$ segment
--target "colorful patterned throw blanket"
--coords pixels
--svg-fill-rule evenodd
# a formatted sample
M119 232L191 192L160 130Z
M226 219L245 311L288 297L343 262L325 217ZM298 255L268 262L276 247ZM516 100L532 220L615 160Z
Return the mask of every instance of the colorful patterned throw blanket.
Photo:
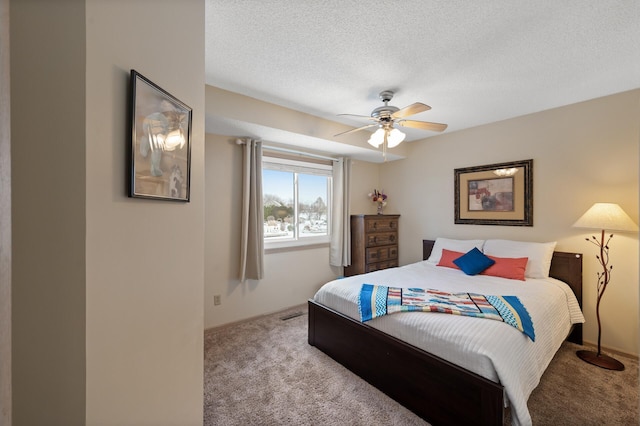
M367 284L363 284L358 299L361 322L365 322L384 315L396 313L417 311L426 312L436 312L490 319L502 321L516 328L535 341L535 335L532 321L526 309L516 296L495 296L470 293L449 293L431 289L413 288L406 289Z

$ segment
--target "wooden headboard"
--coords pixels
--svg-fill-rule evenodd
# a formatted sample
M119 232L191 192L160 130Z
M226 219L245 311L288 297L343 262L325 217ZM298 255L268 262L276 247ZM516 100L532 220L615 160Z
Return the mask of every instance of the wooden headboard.
M556 252L553 253L549 275L568 284L573 291L581 308L582 306L582 253ZM569 341L582 345L582 324L576 324L568 338ZM423 260L427 260L433 249L435 240L423 240Z

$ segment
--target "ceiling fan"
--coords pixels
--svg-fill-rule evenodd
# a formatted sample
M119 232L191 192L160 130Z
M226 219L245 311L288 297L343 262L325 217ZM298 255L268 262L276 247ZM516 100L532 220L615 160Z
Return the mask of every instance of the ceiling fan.
M396 125L400 126L440 132L444 131L447 127L447 124L410 120L404 118L425 111L432 109L428 105L418 102L412 104L401 109L387 104L393 98L394 92L390 90L380 92L379 97L385 104L373 110L370 116L357 115L351 114L338 114L341 116L349 116L368 119L376 122L374 123L333 135L338 136L374 127L379 127L377 131L373 133L368 143L377 148L381 145L383 146L383 154L386 153L386 148L392 148L400 144L405 139L405 134L395 127Z

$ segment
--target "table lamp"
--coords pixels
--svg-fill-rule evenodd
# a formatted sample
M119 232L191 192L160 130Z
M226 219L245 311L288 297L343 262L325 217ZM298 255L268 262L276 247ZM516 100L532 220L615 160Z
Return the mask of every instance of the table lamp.
M601 323L599 311L602 297L610 281L612 267L609 263L609 243L614 234L611 233L605 243L605 230L611 231L638 232L638 227L618 204L608 203L596 203L574 223L572 227L602 230L599 241L595 236L585 239L599 248L600 254L596 256L603 270L597 273L597 292L596 313L598 325L598 333L597 352L586 350L577 351L577 356L588 363L607 369L620 371L624 369L624 365L619 361L601 352Z

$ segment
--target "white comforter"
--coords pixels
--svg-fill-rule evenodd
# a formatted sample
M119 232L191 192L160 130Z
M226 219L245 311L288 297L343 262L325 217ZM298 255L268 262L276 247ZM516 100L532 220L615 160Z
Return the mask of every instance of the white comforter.
M368 325L503 385L515 425L530 425L532 421L527 406L527 400L556 352L568 334L572 324L584 322L584 318L574 294L567 284L552 278L521 281L481 275L468 276L459 270L437 266L426 261L409 265L345 278L327 283L315 294L314 301L359 320L358 297L362 283L399 287L416 287L436 289L451 292L472 292L487 295L517 295L532 317L536 337L535 342L513 327L499 321L438 313L408 312L384 316L367 322Z

